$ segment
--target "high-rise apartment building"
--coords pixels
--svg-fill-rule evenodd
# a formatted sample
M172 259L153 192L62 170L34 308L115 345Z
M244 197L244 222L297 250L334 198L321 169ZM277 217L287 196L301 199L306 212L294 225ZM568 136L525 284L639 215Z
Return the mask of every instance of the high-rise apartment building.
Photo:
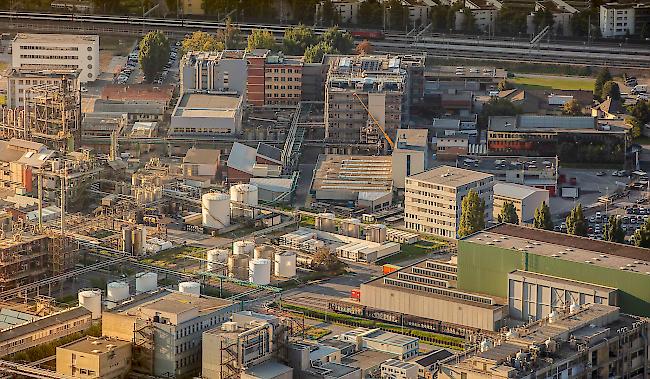
M420 232L429 233L443 237L452 238L458 238L457 230L460 223L462 198L471 190L475 190L481 199L485 201L485 220L491 219L492 211L494 176L490 174L447 166L440 167L406 178L405 185L405 227Z
M57 70L81 70L79 81L83 83L96 80L100 74L99 59L99 36L93 35L49 34L32 34L18 33L12 43L12 65L14 69Z

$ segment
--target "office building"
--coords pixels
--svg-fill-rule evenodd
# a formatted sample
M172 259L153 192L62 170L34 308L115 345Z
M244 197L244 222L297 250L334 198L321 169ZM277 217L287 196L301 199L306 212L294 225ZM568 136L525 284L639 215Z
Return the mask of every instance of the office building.
M373 143L384 140L382 134L375 125L373 118L381 125L391 138L401 126L405 125L408 120L410 106L414 96L420 96L412 86L421 76L424 64L424 56L387 56L337 56L330 60L325 87L325 137L331 139L349 142Z
M413 363L395 359L390 359L381 364L381 378L402 379L412 379L418 377L418 366Z
M395 147L392 153L392 165L393 183L396 189L403 189L405 185L405 178L423 172L427 167L429 158L428 145L428 129L398 129L395 141Z
M25 97L28 89L32 87L47 84L60 86L62 81L70 81L75 90L79 89L78 82L80 71L71 69L63 70L12 69L7 76L7 99L6 106L9 108L15 108L24 107L25 103Z
M643 29L648 27L650 20L650 3L620 2L613 2L600 5L599 11L600 21L600 29L601 35L605 38L615 38L626 37L634 35L639 36L643 33Z
M179 64L180 70L181 93L188 93L193 92L208 93L238 94L246 97L247 75L247 62L244 56L244 51L230 50L226 50L218 52L189 52L182 57Z
M101 379L119 379L126 378L131 368L131 342L105 337L87 337L56 348L56 373L72 377L85 377Z
M356 25L358 22L358 14L360 6L362 2L358 0L333 0L331 4L338 17L339 22L344 25L347 24L351 24ZM321 21L322 23L323 7L323 2L319 2L316 6L316 14L321 16Z
M542 157L557 156L561 162L585 162L622 163L625 158L625 149L627 138L627 130L609 125L599 125L596 119L590 116L557 116L535 115L519 115L517 116L495 116L489 118L488 129L488 148L490 155L516 155Z
M265 79L264 104L276 106L295 106L301 101L302 93L302 75L303 61L302 57L286 57L281 53L267 54L265 62Z
M360 288L361 294L360 303L366 307L399 313L429 320L434 320L449 325L493 331L498 330L505 325L508 315L507 297L499 297L482 294L480 290L468 291L461 289L457 282L459 274L458 269L453 261L445 262L427 259L362 284Z
M46 34L36 34L18 33L12 43L12 68L17 69L44 70L81 70L78 80L82 83L91 82L97 79L100 73L99 60L99 35Z
M512 330L495 342L482 341L480 350L459 354L443 363L438 374L438 378L445 379L459 378L476 379L484 379L509 378L513 379L536 378L648 378L647 352L649 327L647 319L621 314L618 308L606 305L594 304L581 307L576 306L549 317Z
M239 310L239 305L227 300L160 289L152 292L142 294L102 315L102 335L133 342L133 371L148 375L163 376L188 377L199 374L201 367L201 340L203 332L218 326L227 321L232 313Z
M244 102L244 97L240 96L213 94L194 93L185 93L180 97L171 117L171 122L169 134L173 136L216 136L226 134L235 134L241 132Z
M511 290L508 277L512 272L517 270L556 277L578 282L617 289L618 297L616 305L620 307L622 312L643 316L650 316L650 263L647 249L616 243L601 241L554 232L507 224L502 224L474 234L458 241L458 287L468 291L477 291L494 296L506 298ZM530 307L550 309L564 305L573 301L579 304L592 300L593 292L590 297L577 296L561 299L557 299L557 293L538 298L536 293L525 292L528 297L524 302L531 303ZM599 295L593 302L600 303L609 303L607 297ZM524 313L524 318L531 314L536 317L546 311L537 311ZM514 297L520 296L514 293Z
M469 150L469 135L460 132L459 133L436 137L436 159L442 161L454 161L461 155L466 155Z
M404 207L405 205L405 224L406 228L447 238L458 238L457 232L460 221L462 198L473 189L485 203L486 220L490 220L492 216L493 189L494 179L492 175L480 172L448 166L441 166L434 169L406 178Z
M357 328L340 334L338 338L342 341L352 343L356 345L356 350L359 351L366 349L378 351L393 354L400 360L405 360L418 355L419 351L419 339L415 337L411 337L395 333L384 331L380 329Z
M549 191L532 187L517 184L496 182L493 188L494 192L493 199L493 219L497 220L506 202L509 202L513 204L520 223L532 223L536 210L544 201L547 205L549 202Z

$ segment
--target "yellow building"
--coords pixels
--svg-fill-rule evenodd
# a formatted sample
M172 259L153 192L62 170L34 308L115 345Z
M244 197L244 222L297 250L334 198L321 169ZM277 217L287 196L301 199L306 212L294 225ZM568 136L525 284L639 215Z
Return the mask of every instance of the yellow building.
M96 338L94 337L88 337L57 348L56 351L56 369L59 374L76 377L107 379L120 379L126 377L131 368L131 342L121 340L107 337Z
M205 15L205 11L202 6L203 0L181 0L180 4L181 10L183 15Z

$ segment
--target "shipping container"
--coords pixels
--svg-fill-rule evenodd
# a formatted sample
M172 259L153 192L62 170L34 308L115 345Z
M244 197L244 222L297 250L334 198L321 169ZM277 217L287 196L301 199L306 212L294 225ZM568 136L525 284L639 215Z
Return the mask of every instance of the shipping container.
M384 264L383 267L383 275L386 275L395 271L399 270L401 267L396 265L390 264Z

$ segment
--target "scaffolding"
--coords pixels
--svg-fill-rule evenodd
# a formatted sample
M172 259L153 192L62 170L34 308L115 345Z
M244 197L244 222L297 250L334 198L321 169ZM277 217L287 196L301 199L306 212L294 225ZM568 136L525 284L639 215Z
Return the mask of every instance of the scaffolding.
M133 347L133 371L140 374L153 375L154 371L154 329L153 322L148 320L138 320L134 326Z
M81 105L79 91L73 86L75 81L65 78L58 84L44 84L31 87L26 91L25 108L31 140L45 144L56 150L63 151L73 151L75 142L80 140Z
M29 132L26 114L23 109L2 108L0 112L1 113L0 124L0 138L7 140L14 138L23 139L28 139Z

